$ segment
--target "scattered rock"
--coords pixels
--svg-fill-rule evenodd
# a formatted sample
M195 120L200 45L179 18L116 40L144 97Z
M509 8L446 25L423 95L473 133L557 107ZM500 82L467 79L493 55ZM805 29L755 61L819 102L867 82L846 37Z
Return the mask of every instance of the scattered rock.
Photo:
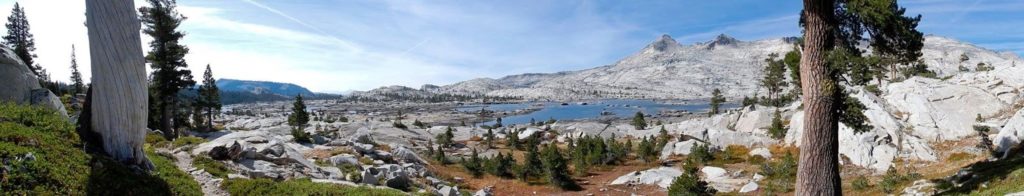
M754 191L756 191L759 187L757 183L752 181L752 182L747 183L747 184L740 188L739 192L742 193L746 193Z
M458 187L456 186L452 187L445 185L444 185L436 191L438 192L437 193L442 196L459 196L461 195L458 190Z
M677 177L683 174L679 169L672 167L660 167L642 171L637 171L621 176L610 183L612 185L635 185L642 184L657 185L663 188L667 188L676 177Z
M769 149L765 148L761 147L763 148L756 148L750 151L749 154L751 156L761 156L762 158L769 159L773 156L772 155Z

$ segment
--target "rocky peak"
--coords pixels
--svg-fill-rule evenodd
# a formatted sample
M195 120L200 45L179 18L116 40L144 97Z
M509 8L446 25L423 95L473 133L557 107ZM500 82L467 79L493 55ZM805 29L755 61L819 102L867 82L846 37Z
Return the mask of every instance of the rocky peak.
M713 40L708 42L708 50L713 49L718 46L726 46L735 45L735 44L740 42L739 40L729 36L725 34L720 34Z
M662 34L658 39L651 43L646 47L645 47L644 51L651 51L662 52L670 50L675 48L679 48L680 47L679 43L670 36L666 34Z

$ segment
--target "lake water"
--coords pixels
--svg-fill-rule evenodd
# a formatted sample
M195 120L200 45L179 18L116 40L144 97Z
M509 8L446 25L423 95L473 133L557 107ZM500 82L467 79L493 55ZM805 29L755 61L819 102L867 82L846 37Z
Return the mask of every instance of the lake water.
M549 119L562 120L595 119L602 118L631 118L639 111L649 115L656 116L663 111L687 111L695 113L704 112L710 108L709 104L705 102L667 101L637 100L600 100L598 101L574 102L564 105L558 102L542 102L507 104L466 105L458 108L459 111L467 112L478 111L482 109L490 110L498 112L525 109L532 107L539 107L539 110L525 114L504 117L502 123L506 125L513 124L528 124L532 118L538 121L545 121ZM740 106L737 104L723 104L723 108L734 108ZM494 121L482 123L486 125L491 125L495 123Z

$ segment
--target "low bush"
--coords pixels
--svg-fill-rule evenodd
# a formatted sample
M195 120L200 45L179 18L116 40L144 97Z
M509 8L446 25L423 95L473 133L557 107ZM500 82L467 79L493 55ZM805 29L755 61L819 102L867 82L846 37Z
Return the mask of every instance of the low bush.
M763 164L761 168L762 174L766 176L766 180L762 181L766 195L771 195L785 193L793 191L796 178L798 163L796 158L791 153L787 153L779 160Z
M853 190L857 191L861 191L865 190L870 187L870 186L869 182L867 178L863 176L858 176L856 179L855 177L851 183Z
M193 166L199 169L202 169L207 172L216 177L221 178L226 178L230 170L224 163L214 160L206 156L201 155L195 157L192 162Z
M230 179L223 182L222 187L231 195L239 196L250 195L338 195L361 196L401 196L406 194L403 192L391 189L374 188L362 186L347 186L335 184L323 183L315 183L308 179L295 179L278 182L268 179Z
M203 138L191 136L186 136L188 137L180 137L175 139L172 143L174 148L177 148L185 146L196 145L206 142L207 142L207 140Z

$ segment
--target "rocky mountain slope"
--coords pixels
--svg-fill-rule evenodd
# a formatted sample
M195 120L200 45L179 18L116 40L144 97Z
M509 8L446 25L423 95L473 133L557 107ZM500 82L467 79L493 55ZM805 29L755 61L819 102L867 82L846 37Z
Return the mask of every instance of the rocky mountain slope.
M479 78L443 86L427 85L419 89L392 86L352 94L358 97L384 93L399 94L434 94L439 93L517 97L532 99L560 99L627 98L672 98L679 99L706 98L714 88L721 89L726 96L735 98L752 95L758 91L758 83L766 59L771 53L783 54L793 49L796 38L781 38L752 41L741 41L723 34L710 41L683 46L667 35L663 35L639 51L612 64L583 70L552 73L533 73L508 76L496 79ZM1021 58L1012 53L991 51L971 44L944 37L930 35L925 38L923 61L942 77L959 74L961 65L973 71L979 62L998 67L1007 66L1012 67L1021 62ZM960 62L961 54L966 55L970 60Z

